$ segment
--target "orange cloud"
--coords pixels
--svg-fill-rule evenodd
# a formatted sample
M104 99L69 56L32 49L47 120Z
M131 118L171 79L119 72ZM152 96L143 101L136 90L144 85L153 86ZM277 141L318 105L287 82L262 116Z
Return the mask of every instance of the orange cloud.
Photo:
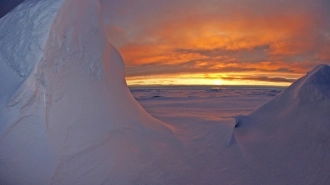
M196 74L232 74L227 79L235 80L266 81L276 83L283 79L290 79L282 81L287 83L298 76L303 74L317 64L322 63L330 63L329 46L330 39L329 35L330 31L326 29L321 32L323 23L322 14L318 12L319 4L311 4L306 1L299 4L295 1L283 2L269 2L253 0L250 1L237 1L242 4L237 4L221 1L214 1L209 6L196 1L191 1L192 5L188 5L184 12L180 9L174 9L172 13L168 11L163 11L156 16L137 21L137 29L127 38L127 42L121 43L119 49L126 63L128 80L138 80L154 78L159 80L161 76L169 82L171 77L181 80L183 74L187 75L194 79ZM258 77L252 76L257 73Z

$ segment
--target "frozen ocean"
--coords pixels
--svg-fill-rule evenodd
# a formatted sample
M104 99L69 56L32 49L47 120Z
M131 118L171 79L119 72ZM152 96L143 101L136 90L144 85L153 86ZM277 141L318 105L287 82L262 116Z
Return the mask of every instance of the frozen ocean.
M225 118L232 118L238 115L244 115L249 113L270 100L283 91L286 87L246 86L138 86L130 87L131 92L135 98L142 106L146 111L156 118L165 122L174 124L180 122L190 122L195 121L199 122L204 121L216 121Z
M278 87L228 87L224 86L172 87L127 87L125 79L125 65L121 54L107 39L99 0L27 0L0 19L0 185L170 185L258 185L293 185L330 185L330 113L330 66L326 64L319 65L285 89Z

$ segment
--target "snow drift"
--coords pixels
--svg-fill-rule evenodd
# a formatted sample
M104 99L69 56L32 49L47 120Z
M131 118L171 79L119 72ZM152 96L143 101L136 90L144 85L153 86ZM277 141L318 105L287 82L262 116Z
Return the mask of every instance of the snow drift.
M235 137L243 152L248 162L256 172L255 175L255 184L329 184L330 182L330 111L330 66L326 65L319 65L305 76L298 80L276 97L247 116L240 116L236 118Z
M179 174L174 168L168 169L173 162L177 163L181 144L175 140L169 127L163 123L149 116L140 106L131 95L124 79L124 66L121 56L113 46L107 42L103 29L99 13L99 3L95 0L27 0L0 20L0 165L0 184L26 185L65 184L133 184L143 184L155 182L160 178L168 180L156 184L171 183L171 179L180 179Z
M236 117L236 127L233 119L220 120L207 120L202 123L193 118L181 127L170 126L155 119L146 113L130 94L124 79L124 64L119 53L106 39L99 13L99 4L97 0L27 0L0 20L0 185L7 185L69 185L128 184L239 184L330 184L330 115L330 67L326 65L319 66L284 91L272 100L249 115Z

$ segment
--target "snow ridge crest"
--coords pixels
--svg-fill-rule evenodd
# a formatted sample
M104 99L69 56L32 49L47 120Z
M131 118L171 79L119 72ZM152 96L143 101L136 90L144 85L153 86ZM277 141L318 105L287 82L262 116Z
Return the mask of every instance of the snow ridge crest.
M330 99L330 66L325 64L321 64L323 65L319 65L309 72L304 77L300 79L295 83L292 86L294 94L293 97L295 99L299 99L299 101L304 102L315 102L322 101L326 99Z

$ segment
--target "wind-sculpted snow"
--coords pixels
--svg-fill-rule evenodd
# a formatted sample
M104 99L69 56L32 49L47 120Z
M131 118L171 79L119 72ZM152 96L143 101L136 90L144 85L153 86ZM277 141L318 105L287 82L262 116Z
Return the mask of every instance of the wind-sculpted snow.
M24 3L18 7L9 15L5 18L1 19L0 25L1 55L3 60L10 66L12 70L16 71L20 76L25 77L29 74L37 62L40 61L42 54L42 50L45 46L47 38L49 33L50 25L54 20L56 13L56 9L62 1L45 2L43 1L29 1ZM35 30L29 30L33 28Z
M135 100L131 95L124 80L124 66L121 56L117 51L106 39L99 13L100 6L97 0L27 0L0 20L0 86L0 185L30 185L99 184L156 184L170 184L173 179L180 181L182 173L173 166L185 160L181 156L181 144L174 138L170 127L148 115ZM158 182L159 177L164 181Z
M236 118L235 137L250 164L256 170L255 179L258 179L257 184L291 184L329 184L330 182L330 121L330 67L327 65L320 65L290 86L279 95L258 109L247 116L240 116Z
M119 53L106 39L100 17L100 3L96 0L27 0L0 20L0 185L100 185L121 184L125 185L138 184L208 185L231 184L241 185L270 184L330 184L330 161L329 86L329 66L325 65L320 66L295 83L266 104L247 116L240 116L235 119L206 116L211 119L204 119L192 108L196 116L190 118L178 117L176 124L165 124L151 117L135 100L128 89L124 77L124 63ZM151 99L172 99L189 95L185 102L192 107L197 104L189 98L194 98L194 94L179 94L169 98L168 93L162 96L158 92L152 93ZM221 94L216 94L220 89L202 91L214 102L219 96L242 95L238 92L225 91ZM278 91L263 91L263 95L268 97L276 95ZM260 95L260 91L249 91L249 96Z

